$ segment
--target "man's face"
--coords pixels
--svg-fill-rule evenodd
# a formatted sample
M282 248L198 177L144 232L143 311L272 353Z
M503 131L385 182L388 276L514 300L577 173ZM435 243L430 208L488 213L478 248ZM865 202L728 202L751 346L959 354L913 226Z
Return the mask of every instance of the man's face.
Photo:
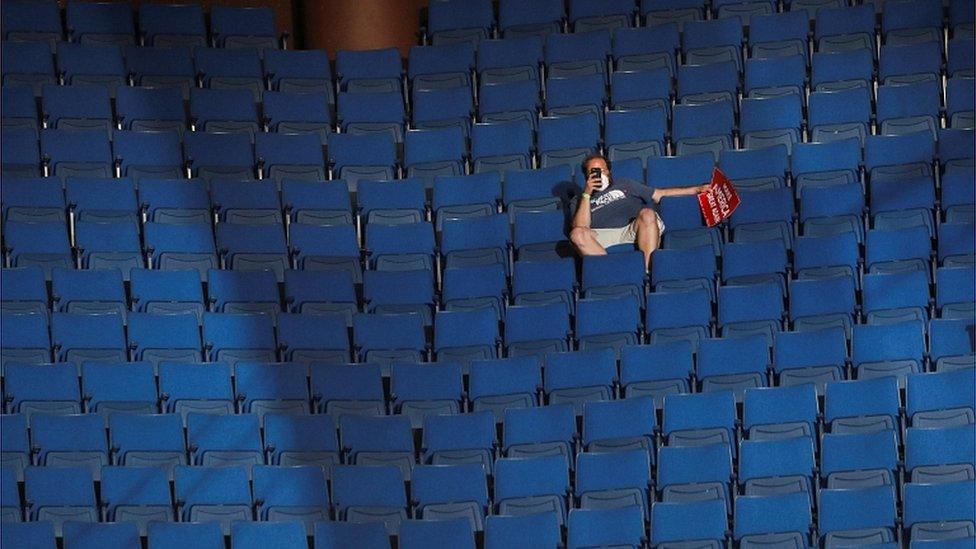
M601 158L596 158L589 161L587 167L586 174L588 178L591 170L595 168L600 168L604 174L610 176L610 171L608 166L605 160Z

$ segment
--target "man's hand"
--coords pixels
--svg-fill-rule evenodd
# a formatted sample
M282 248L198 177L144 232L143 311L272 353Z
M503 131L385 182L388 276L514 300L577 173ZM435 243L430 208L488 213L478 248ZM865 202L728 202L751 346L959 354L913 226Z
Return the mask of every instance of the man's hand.
M695 186L695 191L696 193L700 193L707 192L711 186L710 182L709 184L703 184L696 187Z
M598 190L602 186L602 182L601 175L596 173L590 173L585 184L584 188L583 193L592 195L594 191Z

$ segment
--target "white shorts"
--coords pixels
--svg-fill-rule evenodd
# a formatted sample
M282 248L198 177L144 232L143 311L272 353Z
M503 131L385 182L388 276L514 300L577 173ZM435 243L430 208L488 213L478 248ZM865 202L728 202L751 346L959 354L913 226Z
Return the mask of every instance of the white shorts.
M597 228L591 229L594 233L595 238L604 249L617 245L624 244L632 244L636 241L637 231L637 221L636 219L629 224L623 227L615 228ZM664 234L666 227L660 215L656 216L660 236Z

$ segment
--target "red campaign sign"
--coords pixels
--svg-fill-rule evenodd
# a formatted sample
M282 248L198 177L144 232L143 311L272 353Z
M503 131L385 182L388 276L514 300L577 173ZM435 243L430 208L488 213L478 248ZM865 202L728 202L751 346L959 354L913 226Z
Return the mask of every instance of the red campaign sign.
M712 227L731 216L740 202L738 194L732 183L718 168L714 168L708 190L697 195L704 219L708 227Z

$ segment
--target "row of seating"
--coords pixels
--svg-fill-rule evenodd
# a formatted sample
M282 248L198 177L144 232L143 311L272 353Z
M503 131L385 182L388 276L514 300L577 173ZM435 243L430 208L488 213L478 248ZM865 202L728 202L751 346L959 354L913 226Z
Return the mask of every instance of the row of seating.
M800 544L809 543L814 523L801 495L785 496L740 496L737 500L734 531L728 531L729 521L721 502L654 503L649 539L638 507L569 510L567 522L568 548L580 548L610 543L641 548L648 539L654 544L695 541L719 546L734 539L748 545L774 540ZM846 541L868 539L864 534L887 541L881 547L897 547L903 536L892 493L882 487L871 490L823 490L822 495L827 512L816 521L826 547L838 547ZM968 540L951 534L940 521L947 521L949 527L965 528L972 523L972 481L940 485L924 484L907 486L905 533L910 533L913 548L936 544L963 548ZM150 521L147 530L149 544L223 547L223 533L229 534L234 548L266 547L300 549L308 546L302 523L289 521L256 522L237 520L228 525L224 533L216 522L188 524ZM336 505L351 517L384 513L384 520L396 521L398 547L419 548L440 544L460 548L475 548L474 537L465 517L436 520L409 519L403 494L392 490L387 497L351 497ZM490 515L485 522L485 548L561 546L560 525L551 513L520 515ZM313 531L315 548L361 547L389 548L387 530L381 522L314 522ZM139 544L139 530L131 523L83 523L67 520L63 526L65 542L78 542L77 547L103 547L106 543ZM54 538L62 529L46 521L4 525L3 539L7 544L27 543L32 547L55 547ZM194 490L192 500L199 501L190 515L222 511L242 515L249 510L250 498L236 490L213 501L205 491ZM344 486L359 481L374 488L382 485L391 471L384 468L343 469ZM36 475L38 493L74 471L66 468L60 475ZM235 468L221 468L199 473L224 483L236 475ZM79 486L82 503L94 504L94 497ZM564 495L557 493L540 499L559 501ZM502 507L517 507L521 497ZM77 513L95 509L77 506ZM476 508L478 500L465 503Z

